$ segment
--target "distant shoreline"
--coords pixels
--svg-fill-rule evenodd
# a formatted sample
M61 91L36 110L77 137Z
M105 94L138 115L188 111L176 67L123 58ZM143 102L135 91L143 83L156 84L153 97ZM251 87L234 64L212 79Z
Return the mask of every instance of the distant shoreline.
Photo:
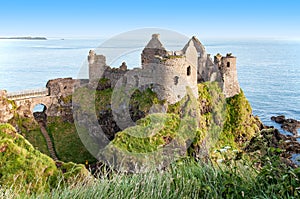
M0 39L12 39L27 40L47 40L47 38L45 37L0 37Z

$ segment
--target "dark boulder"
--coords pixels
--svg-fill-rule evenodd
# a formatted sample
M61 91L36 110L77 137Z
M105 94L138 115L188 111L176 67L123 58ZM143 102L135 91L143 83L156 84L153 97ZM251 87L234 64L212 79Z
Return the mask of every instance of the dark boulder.
M282 129L291 133L295 136L299 135L298 134L298 133L297 129L300 128L300 121L298 121L294 119L285 119L285 116L283 115L279 115L281 116L273 116L272 115L271 120L276 122L277 123L281 124L281 127Z

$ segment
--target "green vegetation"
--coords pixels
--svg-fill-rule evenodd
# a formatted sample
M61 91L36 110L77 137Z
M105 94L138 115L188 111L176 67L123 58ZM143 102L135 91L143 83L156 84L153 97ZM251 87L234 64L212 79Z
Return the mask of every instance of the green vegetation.
M15 194L21 193L22 194L26 194L49 192L52 188L56 187L60 184L65 186L65 183L71 182L76 179L83 179L90 175L83 165L76 165L72 163L60 163L61 171L56 165L54 161L49 157L36 150L24 137L16 133L15 129L9 124L0 124L0 183L1 187L8 189L10 188ZM0 198L2 193L0 190Z
M105 176L100 178L92 183L85 185L81 184L63 188L59 188L52 190L51 194L45 193L24 197L27 198L155 198L242 198L298 198L300 192L296 189L299 185L299 180L300 174L299 169L295 170L282 170L270 180L269 174L261 173L258 174L256 169L243 159L229 161L226 163L221 163L217 165L212 165L208 163L197 163L189 159L184 159L174 163L163 171L153 171L145 173L128 175L129 174L112 173L110 177Z
M137 90L135 90L131 97L129 104L139 110L145 113L148 113L150 109L153 105L163 105L165 102L165 100L159 100L156 93L154 92L149 88L148 88L143 91Z
M63 121L61 117L48 117L47 128L48 133L52 140L57 155L59 159L64 162L72 162L84 164L87 160L90 163L95 163L96 159L89 153L82 143L77 132L75 125L71 123ZM41 132L39 126L36 121L32 118L28 118L22 117L15 113L15 117L8 122L14 126L18 126L19 129L22 135L32 144L34 148L47 155L51 155L50 154L47 147L46 141Z
M183 56L181 55L169 55L169 56L161 58L160 58L162 62L165 62L170 59L174 59L183 58Z
M41 132L40 129L39 125L33 120L35 119L22 117L20 115L16 114L15 115L9 122L11 124L18 127L21 134L25 138L38 150L47 155L51 155L50 154L47 147L46 141Z
M261 126L259 119L253 116L251 107L243 92L229 99L225 99L217 83L204 83L198 85L199 95L198 99L193 98L189 89L187 95L179 102L170 106L163 101L158 100L157 95L150 89L132 92L131 98L127 99L121 87L117 100L121 104L127 100L136 113L141 112L145 113L146 117L138 120L136 126L130 127L116 134L115 139L104 149L108 159L125 163L124 168L116 167L112 170L101 169L101 173L96 181L88 175L83 165L62 162L57 165L50 158L34 149L22 136L18 135L10 125L0 125L0 197L11 198L299 198L300 192L300 168L294 169L288 166L282 161L284 148L279 147L283 144L279 142L274 145L274 135L272 130L260 130ZM85 159L91 162L95 161L82 145L76 131L74 124L62 121L60 117L49 117L47 127L56 149L57 154L61 160L85 163ZM85 87L74 97L84 106L83 110L89 112L111 111L111 101L113 90L108 88L97 91L91 91ZM42 151L43 142L38 138L37 124L27 119L16 116L12 123L17 124L24 135ZM170 146L178 152L170 165L164 165L162 169L147 170L142 167L148 164L156 166L168 157L174 155L163 150ZM167 114L158 113L148 114L155 104L166 107ZM140 164L140 169L145 169L142 173L134 173L134 163ZM85 101L95 99L95 105ZM107 84L106 80L101 80L103 84ZM79 174L80 178L75 178Z
M252 138L259 130L261 124L259 120L252 115L252 110L250 105L243 92L241 90L240 94L234 96L234 97L227 99L226 108L227 112L223 130L220 136L219 143L218 147L222 145L224 146L226 145L234 147L242 147L244 143Z
M80 163L84 164L87 160L90 164L96 162L96 159L90 154L82 143L80 139L75 126L73 123L65 122L59 117L48 117L48 119L47 130L49 134L53 141L56 152L59 159L60 160L64 162L71 162Z
M121 132L117 134L115 138L111 144L120 149L120 150L124 150L129 152L140 153L144 153L156 151L160 148L164 147L169 142L178 136L178 131L180 120L178 116L174 114L163 114L157 113L159 114L152 114L145 118L138 121L137 125L133 127L128 128Z

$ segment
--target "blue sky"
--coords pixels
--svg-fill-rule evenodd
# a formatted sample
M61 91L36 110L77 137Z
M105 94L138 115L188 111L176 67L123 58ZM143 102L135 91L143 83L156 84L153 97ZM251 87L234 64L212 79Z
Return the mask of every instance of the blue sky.
M249 38L253 37L258 38L264 38L268 37L275 38L300 38L300 1L276 0L269 1L265 0L216 0L212 1L206 0L191 1L187 0L175 1L157 0L145 1L113 1L108 0L102 1L98 0L80 1L45 0L41 1L25 0L5 0L0 2L0 36L25 36L29 35L34 36L59 37L106 37L130 30L147 27L164 28L174 30L187 35L197 35L202 38Z

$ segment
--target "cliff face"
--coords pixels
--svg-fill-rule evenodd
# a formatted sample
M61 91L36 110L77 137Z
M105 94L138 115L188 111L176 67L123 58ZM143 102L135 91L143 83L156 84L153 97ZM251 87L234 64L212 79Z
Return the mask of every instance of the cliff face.
M226 99L217 83L204 83L198 85L199 97L195 99L189 94L179 102L175 104L167 106L167 113L145 114L145 118L137 121L137 125L126 129L116 134L114 139L99 156L115 166L119 169L134 172L140 169L145 169L146 165L157 165L164 164L166 159L172 159L173 152L177 154L177 157L191 156L198 160L206 160L212 151L225 147L230 147L236 149L240 149L244 146L245 142L250 140L262 127L262 125L258 118L253 116L251 106L242 92L239 94ZM118 165L114 157L119 157L122 161L122 166ZM137 154L144 154L143 158ZM132 166L132 161L137 164ZM148 160L157 160L153 162Z
M153 150L162 149L178 136L179 142L175 144L180 148L181 153L179 154L192 156L197 159L202 159L208 157L211 151L226 146L230 146L236 148L242 147L243 143L251 138L254 134L260 130L261 126L259 119L254 117L250 105L242 92L239 94L226 99L218 83L204 83L198 84L198 98L194 100L193 95L188 95L178 102L171 105L165 101L159 100L155 92L148 88L144 90L137 90L133 92L129 101L129 113L133 122L137 122L137 126L131 127L122 131L117 124L113 115L111 99L113 91L108 80L101 79L95 93L87 87L82 89L82 93L77 93L82 100L79 104L87 105L84 100L95 97L95 104L90 110L96 110L98 123L109 141L113 141L107 147L119 147L123 150L138 152L142 149ZM47 126L53 137L54 145L57 146L56 150L61 160L72 161L83 163L85 160L94 161L86 151L80 142L73 120L72 107L72 95L64 95L62 96L56 96L60 99L58 104L60 116L52 117L48 117ZM39 141L39 132L35 121L31 118L25 119L21 116L13 114L13 104L2 97L2 101L5 101L6 110L8 110L7 119L13 117L10 122L19 128L20 132L24 135L37 147L43 151L47 151L44 141ZM161 131L156 135L153 128L153 133L156 137L154 143L151 133L149 138L140 140L136 138L137 129L144 132L152 126L161 126ZM61 93L61 90L65 88L58 85L59 81L48 85ZM169 122L174 123L174 128L164 128ZM80 158L73 154L74 150L82 152ZM78 149L74 149L71 144L79 141ZM162 113L167 115L165 116L150 116L154 113ZM119 114L117 119L123 120L124 114ZM119 107L123 107L122 100L118 100ZM194 115L191 117L186 117L190 114ZM179 129L183 124L184 129ZM152 124L155 120L157 124ZM156 120L152 118L161 118ZM189 135L183 132L189 132Z

